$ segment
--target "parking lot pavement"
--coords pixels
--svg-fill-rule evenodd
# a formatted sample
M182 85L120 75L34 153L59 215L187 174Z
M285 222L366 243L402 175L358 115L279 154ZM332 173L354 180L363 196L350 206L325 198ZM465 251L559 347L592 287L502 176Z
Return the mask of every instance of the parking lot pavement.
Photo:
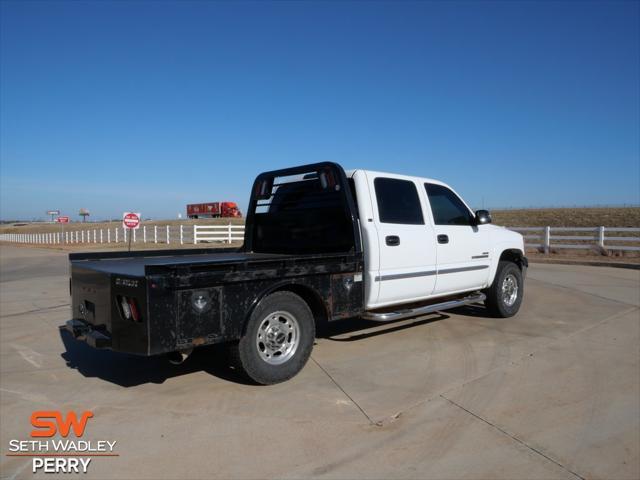
M6 456L10 439L29 439L33 410L93 411L84 439L116 440L118 457L92 458L88 478L304 478L568 478L640 478L640 309L640 272L613 268L532 264L527 281L525 300L519 316L509 319L486 318L481 307L469 307L390 324L353 321L332 326L326 336L318 339L312 358L301 374L287 383L263 388L242 383L227 366L223 348L203 348L182 366L172 366L158 358L141 358L94 350L59 333L57 327L69 318L67 262L64 253L4 246L0 248L0 468L3 478L32 478L30 459Z

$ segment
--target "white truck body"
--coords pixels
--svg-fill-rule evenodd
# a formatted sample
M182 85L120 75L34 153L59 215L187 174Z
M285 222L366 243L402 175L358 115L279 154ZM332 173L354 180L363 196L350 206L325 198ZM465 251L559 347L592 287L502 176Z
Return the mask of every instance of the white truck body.
M473 221L465 222L461 220L457 224L445 223L436 218L437 209L446 210L445 216L456 208L463 208L469 220L474 218L475 214L454 190L442 182L433 179L357 169L345 172L352 181L358 206L365 263L365 305L367 309L373 309L485 289L492 283L502 252L517 250L524 256L524 243L521 234L490 224L475 225ZM399 200L405 208L415 210L414 215L405 215L406 219L386 219L378 200L384 201L384 183L389 179L399 181L400 191L412 185L415 189L417 205L410 196ZM426 193L428 184L440 187L439 200ZM388 245L388 237L398 237L399 245ZM450 198L459 200L451 203Z

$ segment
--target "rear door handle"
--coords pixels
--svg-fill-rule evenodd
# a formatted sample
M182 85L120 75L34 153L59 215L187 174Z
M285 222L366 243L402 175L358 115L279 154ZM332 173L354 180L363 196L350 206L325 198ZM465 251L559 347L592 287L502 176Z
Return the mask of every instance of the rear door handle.
M449 239L448 235L444 234L441 234L437 236L437 240L439 244L445 244L449 243Z
M398 236L393 235L389 236L386 236L385 240L387 246L399 246L400 244L400 237Z

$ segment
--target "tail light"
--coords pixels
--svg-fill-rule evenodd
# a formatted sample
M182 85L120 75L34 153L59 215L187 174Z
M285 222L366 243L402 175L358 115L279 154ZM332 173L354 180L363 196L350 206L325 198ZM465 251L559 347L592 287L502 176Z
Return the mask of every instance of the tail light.
M131 320L139 323L142 319L141 318L140 311L134 298L125 296L118 296L118 301L122 317L126 320Z
M136 304L135 299L131 298L129 298L129 305L131 312L132 320L136 322L138 322L141 320L140 316L139 311Z

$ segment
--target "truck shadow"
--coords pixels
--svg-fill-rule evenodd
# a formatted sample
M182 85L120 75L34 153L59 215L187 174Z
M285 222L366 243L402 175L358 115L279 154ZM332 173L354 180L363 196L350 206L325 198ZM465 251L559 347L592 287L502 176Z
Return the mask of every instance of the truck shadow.
M150 357L139 356L104 350L95 349L82 342L75 340L71 334L64 329L60 329L60 336L65 350L61 355L69 368L76 370L83 376L96 378L125 387L132 387L148 383L162 384L168 379L203 371L221 379L240 384L252 384L247 380L235 372L229 365L227 350L224 345L216 345L201 347L195 350L188 360L179 365L172 365L163 355Z
M251 385L252 383L236 372L230 365L227 349L225 345L214 345L197 348L187 361L179 365L173 365L163 356L146 357L93 348L83 342L77 341L65 328L60 328L59 333L65 350L61 355L69 368L76 370L83 376L97 378L124 387L132 387L149 383L161 384L171 378L203 371L223 380L239 384ZM449 318L449 316L441 313L434 313L426 316L384 323L355 318L318 325L317 337L339 342L349 342L361 340L423 325ZM474 314L462 309L455 309L456 313L465 315ZM485 309L479 309L480 314Z

